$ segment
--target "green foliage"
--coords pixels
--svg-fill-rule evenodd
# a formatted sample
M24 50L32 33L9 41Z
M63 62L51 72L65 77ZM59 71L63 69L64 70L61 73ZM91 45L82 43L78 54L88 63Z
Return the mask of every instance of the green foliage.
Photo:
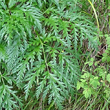
M109 35L105 35L106 37L107 49L106 49L104 54L103 55L102 61L105 62L110 63L110 39Z
M82 63L82 74L80 79L77 83L77 87L78 93L76 96L77 100L74 102L73 107L74 110L77 109L93 110L97 109L106 110L104 109L109 110L110 106L110 88L109 90L110 82L110 71L110 56L109 45L110 40L109 35L110 35L109 26L110 26L109 17L110 1L108 0L88 0L89 2L89 3L84 0L82 0L81 3L86 5L81 5L82 11L83 12L92 17L92 19L98 27L99 24L99 31L100 29L99 36L101 46L99 46L99 50L98 54L94 52L97 52L95 51L89 51L89 57L87 53L86 64L83 60ZM88 60L89 58L89 62Z
M97 39L96 35L97 30L92 22L91 18L87 16L83 13L81 13L81 9L78 5L77 1L73 2L72 0L68 1L69 0L49 0L51 1L43 0L38 0L37 2L34 0L0 0L1 4L0 5L0 105L1 109L4 108L7 110L16 109L22 109L27 108L31 110L36 105L39 109L41 105L42 107L42 103L49 105L49 109L53 107L53 106L57 109L63 109L63 102L67 100L70 96L73 97L75 89L74 88L76 85L80 71L79 63L80 61L80 53L81 49L80 49L83 45L83 40L88 40L88 48L97 48ZM90 81L90 85L96 89L99 85L97 77L92 76ZM90 94L91 89L87 89L84 84L85 89L83 93L85 93L87 98ZM35 101L32 106L30 100ZM86 83L86 81L84 78L83 82ZM108 81L109 76L108 74L107 79ZM97 87L95 84L93 83L97 83Z
M98 97L96 96L100 94L100 93L104 95L107 99L110 96L109 91L110 91L109 87L110 83L109 85L110 81L110 74L108 68L106 70L104 66L97 66L99 65L98 62L95 61L94 58L91 58L90 61L89 61L84 64L90 66L87 68L91 69L89 71L84 69L83 70L84 74L80 76L82 77L81 78L79 82L77 82L77 90L80 90L78 89L83 88L83 93L85 97L86 98L92 97L90 96L92 95ZM108 34L105 35L106 39L107 48L103 54L102 61L103 62L107 62L108 65L106 66L109 66L110 60L110 38ZM93 72L93 66L96 66L94 70Z
M83 71L84 73L85 74L81 75L81 77L80 81L77 82L77 90L80 90L78 89L83 88L83 93L85 97L86 98L90 98L91 96L96 98L99 97L100 94L102 94L102 96L107 98L110 97L110 91L109 93L110 89L109 87L110 83L110 74L108 70L103 66L98 66L98 65L97 61L95 64L96 68L95 67L94 72L92 68L94 64L94 59L92 58L91 57L90 61L85 63L85 65L88 65L90 69L89 71L84 69Z

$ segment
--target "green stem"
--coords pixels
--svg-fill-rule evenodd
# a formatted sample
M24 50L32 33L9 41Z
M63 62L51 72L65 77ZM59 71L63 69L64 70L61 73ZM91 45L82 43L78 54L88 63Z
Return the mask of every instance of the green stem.
M37 35L40 40L40 42L42 46L43 51L44 59L48 72L51 73L49 71L48 64L46 58L44 49L44 45L41 39L40 38L40 37L37 31L35 31Z
M97 23L99 33L100 32L100 28L98 19L96 11L94 7L94 6L90 0L88 0L88 1L92 7L92 8L94 12Z

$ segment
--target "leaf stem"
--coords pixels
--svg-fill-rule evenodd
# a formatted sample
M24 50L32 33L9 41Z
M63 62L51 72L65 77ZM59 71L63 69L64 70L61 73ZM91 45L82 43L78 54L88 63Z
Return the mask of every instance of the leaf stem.
M97 24L98 28L99 33L100 32L100 28L98 19L96 11L94 7L94 6L90 0L88 0L88 1L92 7L92 8L94 12Z

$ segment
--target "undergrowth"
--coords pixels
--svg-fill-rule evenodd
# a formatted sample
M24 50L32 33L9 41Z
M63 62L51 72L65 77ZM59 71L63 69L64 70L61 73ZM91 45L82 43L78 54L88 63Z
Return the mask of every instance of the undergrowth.
M37 0L39 1L33 0L0 0L0 61L0 110L4 109L9 110L17 109L26 110L34 110L38 109L45 110L57 109L61 110L67 107L67 101L70 105L71 101L75 100L77 89L76 91L77 82L81 76L83 65L81 60L86 61L86 57L89 56L92 51L96 51L98 48L99 38L98 33L98 29L95 25L95 20L91 16L84 12L85 10L83 2L80 0ZM92 95L88 92L89 95L85 94L86 98Z
M76 103L77 106L73 106L74 109L81 108L79 109L96 110L109 110L110 108L109 103L110 105L110 94L109 90L110 82L110 63L110 50L109 52L110 44L110 39L109 22L109 13L110 9L109 7L110 3L108 0L104 1L105 0L100 1L101 0L97 1L93 1L92 4L95 8L96 6L95 10L97 13L100 29L99 36L100 40L100 44L98 48L100 49L98 51L95 55L93 51L91 54L92 55L87 58L82 70L83 75L82 73L80 80L77 83L77 90L80 90L80 93L82 94L78 95L82 97L82 103L79 103L80 97ZM93 18L95 16L94 14ZM91 12L93 12L92 10ZM82 95L83 93L83 97ZM83 107L82 105L83 103ZM98 7L99 6L101 7Z

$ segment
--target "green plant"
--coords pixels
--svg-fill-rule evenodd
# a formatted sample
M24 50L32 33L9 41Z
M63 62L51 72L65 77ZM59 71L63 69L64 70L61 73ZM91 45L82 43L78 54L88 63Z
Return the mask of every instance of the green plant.
M46 104L50 110L53 106L57 109L63 109L63 105L64 101L68 100L69 96L74 97L74 93L77 81L80 74L80 68L79 66L81 50L80 48L83 46L83 40L88 40L88 48L97 48L97 32L95 27L90 18L83 13L81 13L81 8L77 5L77 1L59 0L61 1L53 0L47 1L45 0L36 2L35 0L28 0L30 1L23 0L17 1L19 0L10 1L12 0L0 0L1 3L0 6L0 57L0 109L4 108L8 110L17 109L27 109L40 108L45 109Z
M109 44L110 40L109 35L106 35L106 38L107 48L103 54L102 61L100 62L99 61L95 61L95 59L93 58L90 59L90 61L86 62L85 65L87 69L85 69L85 66L83 70L84 74L80 76L82 77L81 78L80 81L77 82L77 90L81 89L81 87L83 91L83 95L84 95L86 99L93 99L97 100L98 97L102 98L101 99L100 104L101 103L103 104L105 101L106 102L102 108L104 110L106 106L107 108L109 103L110 97L109 99L110 95L110 87L109 89L110 83L110 76L109 67L110 63L109 65L110 59L109 61L110 54L109 56L110 50L109 52L110 48L110 42ZM100 63L102 62L106 64L104 65L102 67ZM101 102L103 100L104 102Z
M106 41L107 47L106 48L108 49L106 49L104 54L103 55L102 61L105 62L110 63L110 39L109 35L106 34L105 37L106 37Z
M106 97L108 97L109 91L107 92L105 91L109 90L110 74L105 68L104 66L97 66L96 70L95 68L94 71L90 71L90 72L83 70L84 73L81 77L80 82L77 83L77 90L78 90L82 87L84 89L83 93L87 99L88 98L92 96L90 95L96 96L96 98L98 94L100 94L99 92L103 93L102 92L103 90L105 94L106 92ZM90 65L88 66L93 66L93 61L92 63L90 62L85 63ZM94 64L97 65L97 63Z

